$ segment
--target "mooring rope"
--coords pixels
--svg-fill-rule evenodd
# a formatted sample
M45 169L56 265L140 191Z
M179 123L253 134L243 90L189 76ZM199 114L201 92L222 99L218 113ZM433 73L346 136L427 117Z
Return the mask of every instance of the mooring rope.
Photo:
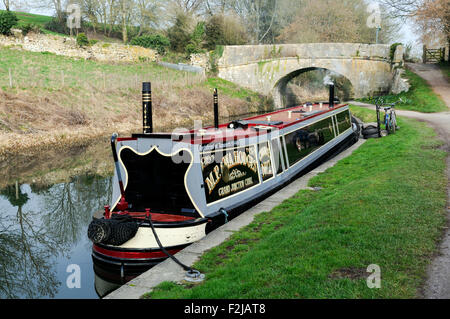
M156 241L161 250L176 263L182 267L183 269L189 273L195 273L193 272L201 273L197 270L193 269L190 267L186 265L181 262L175 257L167 251L161 243L158 236L156 232L153 224L151 218L151 214L148 214L147 219L148 220L153 233Z

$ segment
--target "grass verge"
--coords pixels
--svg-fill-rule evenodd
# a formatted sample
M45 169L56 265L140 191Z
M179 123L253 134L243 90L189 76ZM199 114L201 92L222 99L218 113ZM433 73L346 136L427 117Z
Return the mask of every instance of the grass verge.
M437 64L439 68L440 68L442 72L449 82L450 82L450 62L441 62Z
M194 286L164 282L142 298L392 298L410 298L417 297L424 280L425 269L436 250L436 243L445 224L446 183L445 172L445 152L439 149L441 143L435 137L434 131L425 124L414 120L399 118L401 129L396 134L379 139L370 139L350 156L310 181L310 186L324 187L319 191L302 190L269 212L262 213L250 224L234 234L227 241L205 253L193 267L206 274L206 280L201 284ZM381 269L381 289L369 289L366 280L369 275L366 271L369 264L378 264Z
M427 81L408 69L405 69L405 78L407 78L411 86L408 92L404 92L395 95L391 94L384 96L385 103L392 103L400 100L400 98L405 101L396 105L397 109L409 110L427 113L447 111L448 109L443 100L433 92ZM370 97L361 99L359 101L375 104L375 98Z
M360 119L363 123L375 122L377 121L376 112L372 110L365 108L353 105L350 104L349 107L352 114L356 117Z

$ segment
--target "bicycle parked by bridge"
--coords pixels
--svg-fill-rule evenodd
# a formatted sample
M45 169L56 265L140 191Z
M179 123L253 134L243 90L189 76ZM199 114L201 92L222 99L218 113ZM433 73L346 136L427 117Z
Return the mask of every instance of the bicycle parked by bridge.
M380 109L383 108L385 113L384 115L383 124L385 125L385 129L387 132L387 134L395 134L396 130L399 128L397 124L395 108L395 105L401 102L405 102L401 99L401 97L399 101L392 103L384 103L383 99L381 97L381 100L377 100L376 106L378 131L379 137L381 137L380 113Z
M400 98L397 102L391 103L384 103L383 97L378 97L375 102L377 118L377 126L370 125L363 130L363 134L365 138L381 137L390 134L394 134L399 127L397 121L395 109L395 105L402 102L403 104L404 100ZM383 108L384 114L383 123L385 127L385 131L381 129L381 125L380 112Z

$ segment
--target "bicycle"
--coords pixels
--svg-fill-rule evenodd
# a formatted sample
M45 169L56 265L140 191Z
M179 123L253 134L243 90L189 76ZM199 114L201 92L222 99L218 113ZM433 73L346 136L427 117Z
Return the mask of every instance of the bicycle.
M383 123L388 134L395 134L396 130L399 128L397 124L395 109L395 105L400 102L404 102L401 98L399 101L392 103L383 103L383 99L381 99L381 104L380 102L379 104L380 100L376 100L377 123L378 129L378 136L381 137L380 113L380 108L383 107L384 111L385 111Z

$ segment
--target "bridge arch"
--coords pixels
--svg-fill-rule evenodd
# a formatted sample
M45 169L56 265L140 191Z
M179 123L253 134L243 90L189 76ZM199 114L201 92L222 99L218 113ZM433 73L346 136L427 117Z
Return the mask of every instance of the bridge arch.
M339 96L343 100L348 100L354 97L354 85L347 77L333 70L317 67L309 67L301 69L295 70L281 78L275 83L272 93L275 105L282 107L297 105L299 101L296 96L294 99L295 94L289 93L288 84L294 79L301 75L309 72L320 71L330 77L330 79L336 86L336 96ZM325 79L322 79L323 88L328 91L327 83L324 83ZM304 100L299 102L305 102Z

